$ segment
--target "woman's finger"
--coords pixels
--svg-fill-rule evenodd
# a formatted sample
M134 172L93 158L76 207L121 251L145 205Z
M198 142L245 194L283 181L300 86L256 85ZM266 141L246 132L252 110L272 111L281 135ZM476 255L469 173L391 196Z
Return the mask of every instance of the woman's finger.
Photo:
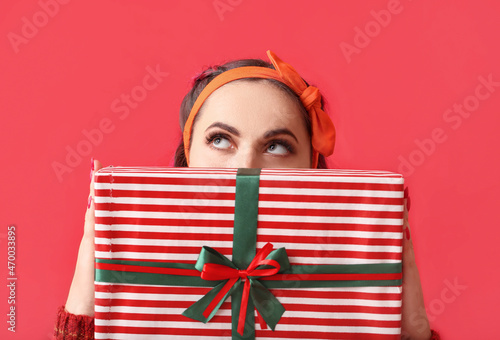
M91 159L91 169L90 176L91 180L86 212L85 217L84 232L84 236L90 238L94 238L95 221L94 198L94 176L95 172L102 168L102 164L97 160Z
M402 339L426 340L430 339L431 333L429 324L425 308L419 273L415 260L415 256L412 241L409 222L408 221L408 202L405 198L403 233L403 293L402 316Z

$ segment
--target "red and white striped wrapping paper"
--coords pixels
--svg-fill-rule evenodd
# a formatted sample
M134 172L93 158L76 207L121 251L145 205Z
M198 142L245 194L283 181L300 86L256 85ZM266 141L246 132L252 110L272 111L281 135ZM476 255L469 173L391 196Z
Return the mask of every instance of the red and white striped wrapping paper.
M402 259L403 179L401 175L383 171L294 169L262 169L260 177L257 240L258 250L269 241L277 248L285 246L291 264L347 264L400 263ZM124 167L108 167L97 172L95 187L95 235L96 259L109 259L195 263L202 246L211 246L231 260L236 174L236 169ZM274 332L256 325L256 339L400 339L401 286L391 287L320 288L298 289L270 289L286 309ZM224 303L216 316L206 324L183 317L181 313L208 292L210 288L125 284L96 283L95 304L95 339L231 339L231 318L230 299Z

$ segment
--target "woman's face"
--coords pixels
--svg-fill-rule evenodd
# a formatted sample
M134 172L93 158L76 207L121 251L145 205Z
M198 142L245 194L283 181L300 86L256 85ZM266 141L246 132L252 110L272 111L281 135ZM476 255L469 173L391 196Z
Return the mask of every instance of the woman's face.
M226 84L212 93L200 109L193 127L190 152L189 167L254 168L306 168L311 167L311 149L310 138L298 103L291 98L287 93L266 81L252 81L238 80Z

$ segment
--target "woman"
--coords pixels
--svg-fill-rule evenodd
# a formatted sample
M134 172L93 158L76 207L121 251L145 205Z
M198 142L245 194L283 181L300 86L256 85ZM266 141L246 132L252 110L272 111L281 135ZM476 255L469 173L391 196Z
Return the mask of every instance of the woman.
M183 131L183 138L176 152L175 166L249 168L326 168L325 158L333 153L335 138L335 129L329 117L323 111L323 101L318 89L307 84L290 65L283 62L271 52L267 51L272 64L254 59L233 61L219 67L211 68L203 72L194 79L193 87L183 100L180 111L180 124ZM76 269L66 305L60 309L54 336L59 339L71 333L73 338L93 338L94 292L94 228L93 173L102 167L100 162L92 161L90 192L85 222L84 235L80 246ZM407 221L405 217L405 236L403 242L403 290L402 339L438 339L438 334L430 330L424 306L419 274L416 265Z

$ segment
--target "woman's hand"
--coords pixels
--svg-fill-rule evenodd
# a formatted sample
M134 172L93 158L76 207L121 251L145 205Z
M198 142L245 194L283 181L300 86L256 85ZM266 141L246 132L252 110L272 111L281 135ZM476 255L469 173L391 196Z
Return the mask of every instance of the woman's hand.
M87 209L85 217L84 232L83 237L80 244L76 266L72 282L65 307L67 312L77 315L83 315L94 316L94 252L95 248L94 241L95 228L94 205L94 172L102 168L102 164L96 160L92 160L91 177L90 190Z
M402 332L402 339L421 340L429 340L431 337L431 332L424 304L423 295L418 269L415 262L415 256L410 232L410 228L408 220L408 211L410 206L409 196L407 196L407 190L405 190L405 198L403 242L403 277Z

